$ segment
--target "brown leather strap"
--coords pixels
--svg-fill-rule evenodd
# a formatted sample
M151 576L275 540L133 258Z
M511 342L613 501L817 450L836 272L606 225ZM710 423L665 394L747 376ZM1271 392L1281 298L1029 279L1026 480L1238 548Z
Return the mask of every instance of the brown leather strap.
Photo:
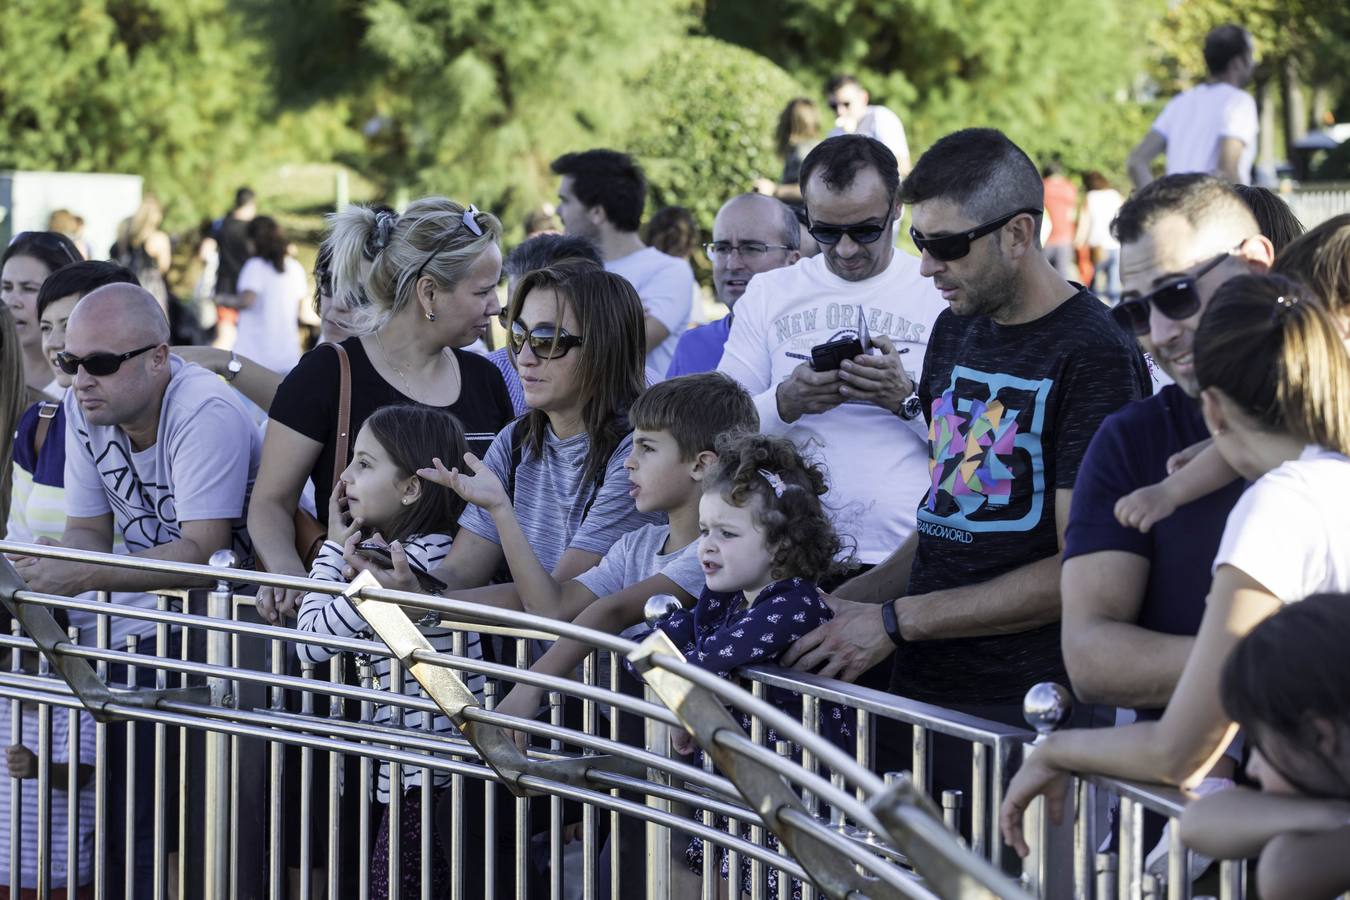
M351 398L351 374L348 354L340 344L334 342L332 346L338 357L340 369L338 420L332 483L331 487L336 487L341 473L347 467L350 438Z

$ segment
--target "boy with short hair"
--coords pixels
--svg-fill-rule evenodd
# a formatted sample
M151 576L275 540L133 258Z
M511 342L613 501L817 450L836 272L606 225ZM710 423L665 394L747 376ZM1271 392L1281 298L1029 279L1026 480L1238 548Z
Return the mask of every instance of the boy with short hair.
M697 554L698 512L702 479L717 458L713 448L720 433L757 430L759 422L752 398L737 382L719 373L701 373L671 379L651 387L635 401L628 414L634 430L632 451L625 465L638 511L665 512L669 525L648 524L620 538L597 566L562 584L538 563L521 531L505 492L475 458L467 457L475 476L452 473L452 488L491 512L523 606L527 610L615 634L642 623L644 603L652 596L671 594L686 606L694 604L705 582ZM533 666L531 671L562 675L570 674L592 648L580 641L558 640ZM527 718L535 713L542 689L518 684L496 709Z

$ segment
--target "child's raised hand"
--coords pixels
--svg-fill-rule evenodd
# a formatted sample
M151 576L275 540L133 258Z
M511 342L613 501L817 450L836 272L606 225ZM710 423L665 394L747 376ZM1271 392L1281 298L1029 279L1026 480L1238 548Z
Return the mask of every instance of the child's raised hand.
M1164 483L1138 489L1123 497L1117 503L1114 511L1117 519L1122 525L1147 533L1153 525L1172 515L1176 508L1176 502Z
M329 499L328 520L328 540L344 546L349 537L360 530L360 521L351 517L349 513L346 492L346 483L340 479L334 487Z
M434 469L423 469L418 471L418 475L448 487L466 501L493 513L510 506L510 500L505 489L493 471L472 453L466 453L464 459L465 465L473 474L468 476L457 468L447 469L439 458L433 459Z
M23 744L15 744L8 747L6 752L9 777L21 779L33 778L37 776L38 766L37 756Z

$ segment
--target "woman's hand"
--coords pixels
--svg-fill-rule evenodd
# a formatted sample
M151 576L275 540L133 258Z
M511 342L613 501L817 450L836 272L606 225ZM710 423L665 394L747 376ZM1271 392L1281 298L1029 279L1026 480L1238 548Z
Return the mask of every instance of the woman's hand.
M1056 768L1049 762L1044 745L1029 751L1021 767L1009 785L1000 812L1000 824L1004 839L1023 859L1030 853L1023 831L1023 819L1028 806L1039 796L1044 795L1050 821L1056 825L1062 822L1069 785L1069 774Z
M464 459L466 466L473 472L472 476L465 475L457 468L447 469L439 458L433 459L433 468L418 469L417 474L422 478L448 487L466 501L494 514L510 506L510 499L504 487L493 471L472 453L466 453Z
M330 496L328 516L328 540L343 546L354 533L359 533L361 524L360 520L349 516L345 482L339 479Z
M518 682L492 711L528 720L533 719L540 707L544 692L543 688ZM521 751L526 751L529 738L528 732L503 728Z

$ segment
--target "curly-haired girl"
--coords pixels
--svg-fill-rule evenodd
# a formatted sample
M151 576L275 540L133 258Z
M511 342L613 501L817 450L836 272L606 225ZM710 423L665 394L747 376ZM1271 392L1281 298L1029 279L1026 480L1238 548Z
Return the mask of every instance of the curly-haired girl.
M830 570L841 543L820 500L828 488L822 469L803 460L792 443L785 439L755 434L730 434L718 439L718 465L705 482L699 509L699 554L707 584L693 610L676 611L659 625L692 664L725 678L742 665L772 664L796 640L833 617L816 584ZM822 733L842 746L851 746L852 732L839 707L822 705ZM771 689L767 699L796 719L801 713L799 694ZM703 849L700 839L692 837L686 855L692 869L702 869ZM672 744L683 755L694 748L693 738L685 732L673 732ZM750 867L744 866L740 878L744 891L750 893ZM770 894L776 894L775 872L770 871ZM721 863L723 877L728 876L725 853ZM749 730L749 717L741 715L742 726ZM769 729L769 747L778 739Z

